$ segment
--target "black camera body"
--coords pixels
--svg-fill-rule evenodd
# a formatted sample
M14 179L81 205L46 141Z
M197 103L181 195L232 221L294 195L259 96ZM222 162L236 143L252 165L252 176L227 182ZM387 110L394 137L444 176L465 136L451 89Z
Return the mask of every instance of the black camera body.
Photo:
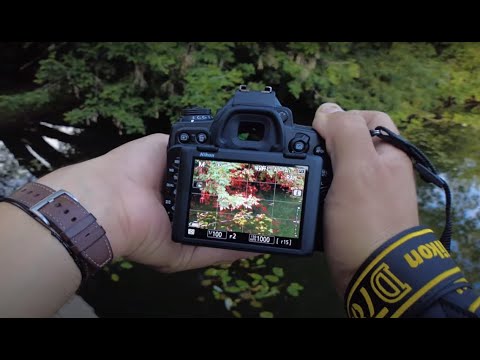
M271 87L266 87L264 91L250 91L243 85L213 118L209 109L197 108L185 109L181 120L173 125L168 146L167 165L167 174L163 189L164 205L172 222L172 237L174 241L187 244L257 252L303 255L311 254L315 250L322 250L322 217L323 201L332 179L331 167L323 139L310 127L294 124L291 110L281 105Z

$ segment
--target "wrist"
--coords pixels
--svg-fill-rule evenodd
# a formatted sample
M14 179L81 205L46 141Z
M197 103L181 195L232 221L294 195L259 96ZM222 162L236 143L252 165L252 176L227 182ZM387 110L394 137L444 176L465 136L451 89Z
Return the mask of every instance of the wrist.
M81 205L97 219L98 224L104 228L115 258L123 256L127 253L125 238L125 233L122 234L122 224L121 215L123 207L116 202L117 197L112 191L110 186L108 186L100 168L96 164L95 160L91 160L85 162L59 169L35 181L47 186L56 191L62 189L67 191L77 198Z
M81 274L73 259L59 241L53 237L47 229L14 205L2 201L0 205L0 226L2 230L0 260L0 282L2 289L2 296L0 296L0 317L45 317L53 315L77 290L81 282Z

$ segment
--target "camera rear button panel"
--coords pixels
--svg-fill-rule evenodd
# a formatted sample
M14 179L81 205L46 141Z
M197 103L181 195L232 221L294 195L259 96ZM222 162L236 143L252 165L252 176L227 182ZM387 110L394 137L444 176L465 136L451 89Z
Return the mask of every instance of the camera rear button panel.
M176 187L178 180L178 175L180 163L180 157L178 156L173 158L173 161L170 161L170 165L167 169L167 179L165 184L164 201L164 205L167 211L167 213L171 220L173 219L173 214L175 210Z

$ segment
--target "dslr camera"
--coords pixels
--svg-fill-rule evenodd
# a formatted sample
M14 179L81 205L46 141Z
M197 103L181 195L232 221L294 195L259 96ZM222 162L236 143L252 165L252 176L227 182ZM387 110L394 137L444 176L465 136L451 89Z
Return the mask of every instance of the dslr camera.
M173 125L169 139L167 161L167 174L163 189L164 205L172 223L172 237L175 242L193 245L258 252L303 255L311 254L315 250L322 250L322 217L323 201L332 179L331 167L323 139L311 127L294 124L292 111L280 103L271 87L266 87L264 91L251 91L243 84L221 110L213 117L209 109L197 107L184 109L181 119Z

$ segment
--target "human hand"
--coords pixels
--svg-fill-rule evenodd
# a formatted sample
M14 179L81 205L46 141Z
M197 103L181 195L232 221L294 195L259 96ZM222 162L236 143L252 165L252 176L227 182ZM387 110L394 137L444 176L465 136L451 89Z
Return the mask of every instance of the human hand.
M154 267L161 271L172 272L196 268L223 262L230 262L255 255L247 252L191 246L176 243L171 240L171 224L164 208L161 187L165 173L168 135L154 134L125 144L104 155L91 160L57 170L39 179L38 182L57 190L64 189L76 196L80 203L98 219L98 223L105 229L113 250L115 257L122 257Z
M338 294L343 296L349 282L359 267L375 249L395 235L408 228L419 225L418 208L412 162L404 152L376 138L372 139L369 130L381 125L397 133L398 129L387 114L375 111L345 111L336 104L326 103L318 108L312 126L325 139L327 151L331 157L333 172L333 181L325 199L324 212L324 248Z

